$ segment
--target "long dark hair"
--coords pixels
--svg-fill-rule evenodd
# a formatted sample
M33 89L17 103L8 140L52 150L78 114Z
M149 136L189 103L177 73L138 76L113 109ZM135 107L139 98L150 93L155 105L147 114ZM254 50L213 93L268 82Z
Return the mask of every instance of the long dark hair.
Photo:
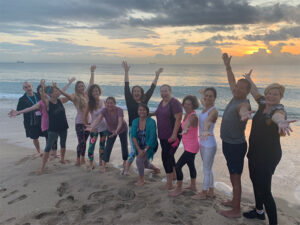
M139 88L141 92L141 101L143 102L145 99L144 89L140 86L138 85L136 85L132 87L132 93L133 95L133 91L135 88Z
M93 97L92 93L95 88L97 88L101 96L101 89L99 85L95 84L94 84L92 85L91 85L88 91L88 108L90 112L95 111L93 110L97 109L96 99Z

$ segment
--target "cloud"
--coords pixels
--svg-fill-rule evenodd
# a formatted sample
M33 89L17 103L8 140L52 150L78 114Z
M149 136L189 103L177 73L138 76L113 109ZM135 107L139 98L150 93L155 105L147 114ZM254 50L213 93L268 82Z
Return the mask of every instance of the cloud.
M220 34L213 36L210 38L203 41L193 42L187 42L187 41L183 39L179 40L178 41L177 43L181 45L190 46L223 46L234 45L234 43L232 42L224 42L222 41L229 40L238 40L240 39L236 36L230 36L232 35L227 36L219 35Z
M246 35L244 38L249 41L263 41L267 42L272 41L281 41L288 40L292 38L300 38L300 26L296 26L292 27L285 27L280 29L276 31L272 30L265 34L253 35Z
M79 0L62 1L58 0L47 1L33 0L27 0L25 1L1 1L0 23L10 25L18 24L24 25L24 29L36 30L39 28L41 32L46 31L44 26L63 27L68 27L73 29L87 27L98 29L117 29L124 26L129 26L133 28L141 27L185 26L213 25L202 28L211 31L227 31L233 28L232 25L239 24L274 23L283 21L300 23L300 5L296 6L281 4L277 4L265 6L253 6L244 0L204 0L200 1L196 0L145 0L141 1L137 0L104 0L100 1L90 0L83 1ZM0 32L7 31L0 28ZM12 25L11 29L16 29Z

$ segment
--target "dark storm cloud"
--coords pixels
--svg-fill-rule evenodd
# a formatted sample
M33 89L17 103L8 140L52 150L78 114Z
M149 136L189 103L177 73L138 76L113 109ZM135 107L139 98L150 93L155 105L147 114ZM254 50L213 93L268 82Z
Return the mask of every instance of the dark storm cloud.
M253 6L244 0L142 0L105 0L101 1L91 0L87 0L83 1L79 0L64 1L56 0L47 1L33 0L8 1L0 0L0 23L25 25L24 30L32 29L35 30L40 26L53 26L74 29L82 27L100 29L118 29L128 25L134 28L137 26L146 27L179 26L216 25L206 29L224 30L233 28L229 25L241 24L272 23L283 21L300 23L300 5L296 6L282 5L277 4L269 6ZM145 17L133 16L136 12L142 12L154 15L151 17ZM40 31L44 32L46 27L40 27ZM7 29L3 31L0 27L0 32L8 32Z

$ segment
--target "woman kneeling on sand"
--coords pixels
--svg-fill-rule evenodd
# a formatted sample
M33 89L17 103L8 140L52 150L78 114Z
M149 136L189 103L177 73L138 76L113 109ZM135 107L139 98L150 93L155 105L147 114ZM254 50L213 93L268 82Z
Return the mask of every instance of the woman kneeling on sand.
M198 119L197 115L195 111L199 106L198 100L195 96L189 95L183 99L183 106L186 113L183 120L181 124L182 130L183 128L182 135L182 140L184 148L184 151L180 158L176 164L177 187L174 191L170 193L170 196L177 196L181 194L183 190L182 189L183 178L182 167L186 164L188 165L190 172L191 181L191 185L186 189L189 189L196 193L197 192L196 183L196 178L197 174L194 162L195 161L195 157L199 150L200 144L199 146L198 131Z
M144 177L144 168L155 170L153 171L160 171L159 169L149 162L149 161L153 159L153 156L156 151L158 147L156 128L156 123L152 118L148 117L149 109L147 105L141 103L138 107L138 113L139 117L133 120L132 124L131 133L132 141L134 145L133 147L135 151L135 155L137 155L136 164L138 169L139 175L139 179L136 185L141 186L145 184Z

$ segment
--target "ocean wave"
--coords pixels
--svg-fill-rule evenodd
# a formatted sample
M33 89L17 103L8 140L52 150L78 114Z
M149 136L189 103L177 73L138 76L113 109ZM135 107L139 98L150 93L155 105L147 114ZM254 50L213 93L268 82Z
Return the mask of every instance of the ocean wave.
M9 100L18 99L23 95L21 94L16 94L4 93L0 93L0 99L8 99Z

